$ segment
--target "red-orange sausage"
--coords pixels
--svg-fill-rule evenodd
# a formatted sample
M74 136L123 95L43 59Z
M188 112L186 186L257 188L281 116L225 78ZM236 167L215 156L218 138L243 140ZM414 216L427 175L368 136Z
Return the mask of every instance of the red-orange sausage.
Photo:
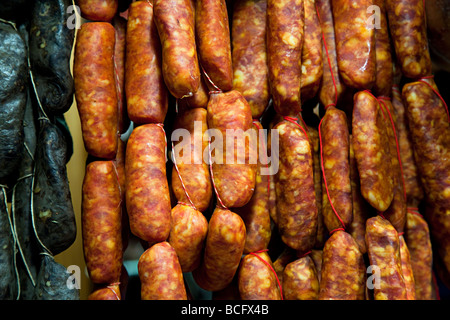
M97 283L109 284L119 282L123 256L122 244L121 213L121 200L120 187L117 172L113 161L94 161L87 165L82 188L82 229L84 256L91 281Z
M117 95L115 82L114 61L115 30L111 24L104 22L89 22L82 25L78 33L75 48L74 64L73 69L76 101L80 117L83 140L87 152L94 157L112 159L116 156L118 133L118 114Z
M125 83L128 117L134 122L138 124L149 123L161 123L164 121L168 107L168 94L161 68L162 58L161 45L154 19L153 8L147 1L139 1L131 4L128 11L128 19L126 41L126 60Z
M97 21L103 21L107 22L112 20L116 13L118 8L118 0L77 0L76 3L80 8L81 14L82 17L88 20Z
M126 203L131 232L141 239L150 243L159 242L166 240L170 231L170 217L171 207L168 183L166 175L166 138L162 127L156 124L148 124L137 127L133 130L128 140L126 151L126 160L125 164L126 180Z

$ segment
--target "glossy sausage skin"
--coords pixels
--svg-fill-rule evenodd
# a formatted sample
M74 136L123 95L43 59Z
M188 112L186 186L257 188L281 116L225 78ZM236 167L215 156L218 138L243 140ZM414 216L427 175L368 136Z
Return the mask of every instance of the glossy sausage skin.
M183 279L183 275L179 261L176 252L168 242L164 241L153 245L144 252L139 259L138 266L138 272L141 284L141 300L187 300L187 294Z
M170 229L170 217L171 207L168 184L166 173L166 139L164 130L158 124L147 124L135 128L129 137L126 150L125 170L126 174L126 203L131 232L141 239L150 243L165 241L169 235Z
M170 93L176 98L180 98L193 95L198 90L200 83L200 71L198 61L195 37L195 14L193 5L191 0L154 0L154 19L158 32L162 47L162 71L165 82Z
M188 204L191 200L198 211L203 212L208 209L212 198L212 186L209 168L207 164L203 159L203 152L208 149L208 140L204 138L207 128L207 113L206 109L201 108L187 109L176 116L171 139L174 143L173 159L174 163L171 179L171 186L177 200ZM181 138L173 134L177 132L181 134L188 133L189 141L174 141Z
M305 18L303 1L291 0L268 0L267 9L267 52L269 76L269 84L275 110L283 116L289 116L296 117L301 109L300 89L301 85L301 69L302 47L304 32L304 22Z
M323 251L323 262L321 272L321 277L319 295L319 300L365 300L365 269L364 260L357 244L351 235L344 231L338 230L332 234L325 244ZM349 283L354 284L349 286Z
M283 242L288 246L302 253L305 253L312 249L315 242L317 226L317 210L313 174L313 169L311 147L307 137L301 129L295 124L289 121L284 120L273 128L278 130L279 138L279 169L275 176L276 199L277 213L277 225Z
M232 19L232 50L233 72L233 89L242 93L250 105L252 112L252 118L259 119L268 105L270 96L269 90L266 39L266 24L267 0L246 0L235 2Z
M121 300L121 294L119 289L119 285L113 285L97 289L88 295L88 300Z
M352 123L352 130L353 146L358 169L360 177L361 191L364 198L377 210L383 212L389 207L392 201L394 184L393 177L390 169L391 163L385 160L390 157L390 149L385 120L382 111L376 98L366 91L360 91L354 95L354 103Z
M209 221L209 226L202 263L200 267L194 270L193 275L196 282L201 288L210 291L218 291L227 287L232 281L239 266L245 243L246 233L245 225L242 219L236 214L228 210L217 207L214 211Z
M340 75L347 86L358 90L371 89L375 81L376 69L375 40L375 28L368 28L367 23L367 8L372 4L373 0L361 0L357 2L350 2L346 0L331 0L333 13L336 42L337 63Z
M320 125L321 140L322 146L321 160L323 163L324 187L322 191L322 210L325 224L329 232L339 228L347 228L353 220L352 203L352 193L350 177L349 150L349 135L347 122L347 118L344 112L334 107L328 107ZM327 183L328 193L325 187L325 178ZM336 211L335 214L332 205ZM340 219L336 216L336 212Z
M111 284L119 281L123 258L122 243L122 228L121 223L122 219L120 186L116 169L113 161L95 161L87 164L82 190L82 228L84 255L91 281L95 283Z
M238 286L241 300L280 300L281 296L275 272L268 266L273 264L269 256L266 252L257 252L252 254L248 254L244 257L243 257L238 270Z
M195 25L197 46L201 66L214 84L220 90L225 92L232 89L233 73L232 67L231 46L229 24L227 8L225 0L197 0L195 9L196 15L196 21Z
M426 17L423 5L424 0L386 0L386 8L388 16L390 35L393 41L396 56L401 70L404 76L408 78L415 79L430 75L431 71L431 61L428 49L428 44L426 26Z
M406 300L407 296L402 270L400 252L400 247L398 233L389 221L378 215L367 220L366 225L366 238L367 250L370 264L379 268L379 286L374 286L374 300Z
M183 272L190 272L197 268L200 264L205 240L208 228L208 222L202 213L188 205L178 203L171 211L171 229L167 242L174 248L177 253L180 265Z
M88 20L95 21L102 21L107 22L111 21L117 12L119 0L77 0L76 3L80 8L81 14L82 17Z
M285 268L283 274L283 295L286 300L317 300L319 295L319 282L316 269L313 261L308 255L298 259L288 264Z
M400 253L401 262L402 268L402 274L404 279L406 291L406 300L416 300L415 287L415 281L412 268L411 261L411 257L410 252L403 235L399 235Z
M221 134L223 141L222 146L213 147L214 140L211 144L211 152L213 179L218 194L225 207L229 208L236 207L241 207L247 203L251 198L253 194L255 186L256 166L256 159L250 155L256 155L255 150L255 142L252 138L252 122L250 106L242 95L236 89L228 92L211 94L207 110L207 118L208 128L214 130ZM230 132L235 135L230 135Z
M154 22L154 14L152 6L146 1L138 1L131 4L128 11L128 18L126 40L126 57L125 86L128 116L135 124L156 123L163 123L168 109L168 94L162 73L162 53L161 44L156 26Z
M75 48L74 66L73 68L75 88L75 96L80 117L83 139L86 150L90 155L100 158L112 159L116 156L118 133L118 116L117 95L115 81L114 60L115 30L111 24L104 22L89 22L82 25L78 33Z

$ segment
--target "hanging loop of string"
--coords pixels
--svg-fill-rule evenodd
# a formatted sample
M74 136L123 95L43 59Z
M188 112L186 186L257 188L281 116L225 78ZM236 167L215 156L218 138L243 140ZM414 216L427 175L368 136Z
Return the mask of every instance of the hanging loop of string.
M210 148L211 143L211 139L209 137L208 144L208 149L209 163L209 167L211 178L213 189L214 189L217 200L220 205L219 207L220 207L223 209L227 209L222 200L220 197L219 193L215 184L213 170L212 166L212 162L211 147Z
M269 267L269 268L273 273L274 274L279 288L281 299L282 301L283 299L282 286L280 282L276 272L270 263L268 262L258 255L258 253L268 252L268 249L263 249L261 250L260 250L249 253L249 255L253 255Z
M182 188L190 204L189 204L193 209L197 210L197 209L192 200L188 192L181 175L177 164L174 150L175 150L173 141L172 144L172 161L174 165L174 167L176 171L182 186ZM189 205L188 204L178 201L179 204L183 204L187 205Z

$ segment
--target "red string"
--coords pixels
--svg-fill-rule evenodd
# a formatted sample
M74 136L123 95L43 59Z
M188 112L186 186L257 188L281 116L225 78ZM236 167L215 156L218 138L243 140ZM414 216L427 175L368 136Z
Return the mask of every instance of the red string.
M385 102L382 100L390 100L390 98L388 97L380 96L377 100L379 101L380 105L382 104L386 110L390 120L391 125L393 130L396 143L397 155L400 169L401 173L401 177L403 186L404 199L406 202L407 198L406 189L406 185L404 177L403 165L402 164L400 150L398 138L396 131L395 124L389 109Z
M174 151L174 145L172 141L172 161L173 163L179 178L184 192L191 205L191 207L197 210L190 196L184 183L177 165L175 156Z
M264 250L259 250L254 252L248 253L256 257L270 268L270 269L274 274L276 278L277 283L279 287L281 299L282 301L283 299L282 287L276 272L273 268L272 265L258 255L256 254L259 253L266 252L269 250L267 249L262 249Z
M117 300L121 300L116 292L113 287L116 286L120 285L120 282L116 282L118 283L112 283L107 286L107 288L111 290L114 294Z
M211 140L210 138L208 142L209 160L209 166L212 183L217 199L223 209L227 209L227 208L223 203L220 197L214 181L214 177L213 173L211 155L211 150L210 146Z
M309 138L307 133L305 129L297 122L299 120L296 118L288 116L284 116L284 119L298 126L303 132L307 138L309 142ZM303 120L302 118L302 122L304 123Z
M322 118L320 122L318 127L319 139L320 148L321 164L323 178L324 184L329 202L334 213L340 222L343 227L342 230L345 231L345 224L338 213L337 212L331 200L328 187L324 168L323 157L323 147L322 143L321 126L322 122L324 118ZM342 228L338 228L331 231L330 234L335 232L336 231Z
M212 81L212 80L206 72L202 65L200 65L202 72L208 81L216 90L214 91L210 91L209 94L215 94L224 92Z
M450 115L448 107L442 96L439 93L431 84L426 81L425 80L425 79L429 79L435 77L433 75L429 76L423 77L417 81L425 84L430 87L433 92L437 95L442 102L445 108L447 114L448 122L450 122Z
M407 208L408 213L414 214L422 218L423 218L423 215L419 213L418 208L410 207Z
M330 58L327 46L324 32L324 28L323 28L319 12L319 11L316 4L316 10L319 22L320 26L321 24L322 36L323 42L325 50L332 79L335 91L335 102L325 106L325 110L326 109L331 106L335 106L337 105L338 95L337 85L336 84Z

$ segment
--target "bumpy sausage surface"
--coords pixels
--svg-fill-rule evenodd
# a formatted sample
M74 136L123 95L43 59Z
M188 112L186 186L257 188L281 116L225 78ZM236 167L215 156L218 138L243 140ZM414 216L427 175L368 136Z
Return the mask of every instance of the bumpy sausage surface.
M283 295L286 300L317 300L319 295L319 282L316 269L313 261L308 255L298 259L288 264L285 268L283 274Z
M301 68L302 48L304 33L304 23L305 17L303 1L293 0L268 0L267 7L267 52L269 76L269 84L274 106L276 112L284 116L289 116L296 117L301 110L300 90L301 84Z
M169 90L174 97L179 98L192 95L197 91L200 84L200 70L198 61L195 37L195 14L194 7L191 0L154 0L154 19L158 32L162 47L162 71L165 82Z
M103 21L107 22L112 20L116 13L118 8L119 0L77 0L76 3L80 8L81 14L82 17L88 20L95 21Z
M114 60L115 31L113 26L106 22L89 22L83 24L77 35L73 70L75 87L75 95L81 122L83 140L87 152L93 156L106 159L114 159L117 150L118 128L118 114L117 95L115 81Z
M87 165L82 188L82 230L84 255L91 281L95 283L111 284L119 281L121 271L123 256L122 246L121 209L121 195L117 172L113 161L94 161Z
M125 167L126 177L126 203L131 232L142 240L152 243L166 240L170 231L170 217L171 207L167 177L166 176L166 139L164 131L159 125L153 124L147 124L134 129L127 142Z
M187 296L186 289L184 284L183 275L176 252L169 243L163 241L152 246L143 253L139 259L138 266L138 272L141 284L141 300L187 300Z
M404 235L399 235L400 253L401 262L402 268L402 274L404 279L406 291L406 300L416 300L415 287L415 281L412 268L410 252L408 247L403 236Z

